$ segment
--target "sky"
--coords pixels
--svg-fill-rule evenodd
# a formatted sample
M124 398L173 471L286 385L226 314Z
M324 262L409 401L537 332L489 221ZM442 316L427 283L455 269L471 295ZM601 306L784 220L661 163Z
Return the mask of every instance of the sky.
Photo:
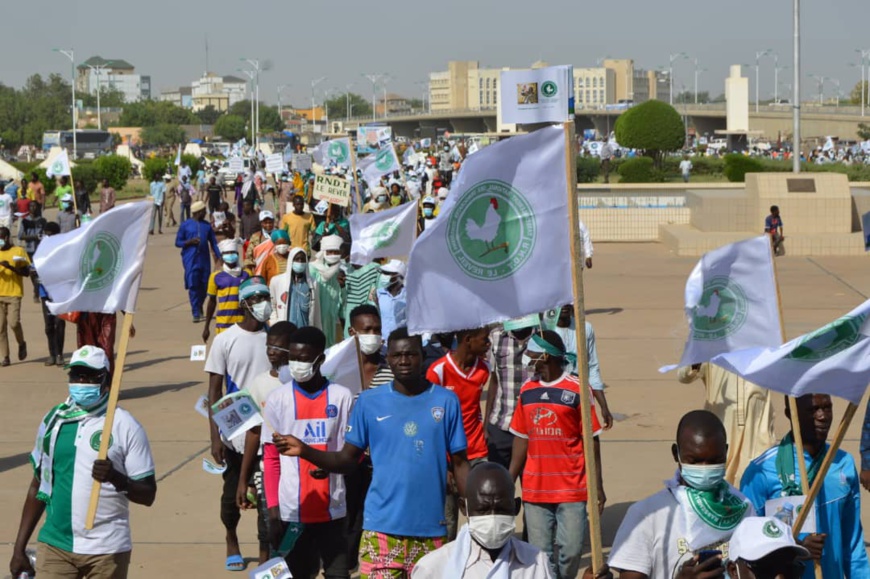
M260 97L264 102L277 103L277 88L283 84L282 103L310 107L312 79L328 77L316 87L318 102L327 88L342 93L351 82L350 90L371 98L372 86L364 73L386 73L391 77L386 90L412 98L422 98L429 72L446 70L448 60L475 60L485 67L526 67L537 60L580 67L595 66L599 57L631 58L640 69L667 68L670 54L685 52L690 58L675 61L675 91L694 89L694 58L702 69L699 86L715 96L723 92L729 64L754 64L757 50L773 49L787 70L780 72L780 92L789 91L792 80L792 0L732 0L725 2L686 0L617 0L612 2L563 0L374 0L368 1L236 0L21 0L5 3L9 23L0 35L0 83L20 87L32 73L70 75L69 61L51 48L74 48L77 64L94 55L131 62L140 74L151 75L154 98L164 89L190 84L206 70L206 36L209 48L208 69L219 74L240 76L241 58L259 59L269 70L260 73ZM867 0L802 1L802 93L806 99L818 96L818 85L809 75L839 79L843 94L848 94L861 77L857 48L870 48L870 39L865 40L870 4ZM774 64L772 57L763 57L759 71L761 99L773 97ZM754 68L743 71L750 79L750 96L754 98ZM825 94L832 97L837 87L826 81Z

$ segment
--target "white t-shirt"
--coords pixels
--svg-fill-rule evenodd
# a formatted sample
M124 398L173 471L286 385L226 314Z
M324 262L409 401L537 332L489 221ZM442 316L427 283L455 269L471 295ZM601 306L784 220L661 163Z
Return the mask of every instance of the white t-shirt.
M74 472L55 472L51 502L47 509L47 515L39 540L80 555L102 555L126 552L132 549L129 519L129 501L126 495L119 493L111 483L102 483L94 527L90 530L84 529L93 482L92 473L93 463L97 459L105 416L88 417L75 424L65 425L61 428L76 428L74 448L55 448L54 465L63 460L62 454L70 455L74 452ZM108 455L114 469L134 480L140 480L154 475L154 463L148 439L143 428L131 414L118 406L114 417ZM42 421L30 459L38 466L44 455L41 443L46 425ZM51 511L69 513L71 518L68 525L55 521ZM72 484L68 486L58 482L60 476L72 478ZM71 493L64 493L63 488L71 488Z
M10 219L13 212L15 206L15 202L12 196L4 192L0 194L0 218L8 223L9 219Z
M687 174L692 170L693 166L691 161L689 160L683 160L682 162L681 160L679 167L682 174Z
M281 385L280 379L271 375L271 370L255 377L251 384L245 388L259 406L261 411L265 408L266 400L271 392Z
M629 508L617 532L607 564L612 568L623 571L633 571L645 574L651 579L671 579L677 577L681 566L700 550L711 549L722 551L723 559L728 559L728 542L710 545L694 551L690 548L685 538L687 531L686 518L677 500L667 488L656 494L636 503ZM732 493L742 496L739 492L732 488ZM745 516L753 516L753 512L747 512Z

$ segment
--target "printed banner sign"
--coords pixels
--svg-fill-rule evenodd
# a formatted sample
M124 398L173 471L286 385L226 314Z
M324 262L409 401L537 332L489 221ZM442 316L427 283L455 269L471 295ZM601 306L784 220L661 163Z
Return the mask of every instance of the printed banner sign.
M551 123L563 122L569 119L570 108L573 97L573 67L566 65L535 69L501 71L500 76L500 91L499 100L502 122L512 124Z
M351 194L351 188L348 180L338 177L322 175L315 176L315 183L313 193L313 198L326 201L330 203L346 207L350 204Z

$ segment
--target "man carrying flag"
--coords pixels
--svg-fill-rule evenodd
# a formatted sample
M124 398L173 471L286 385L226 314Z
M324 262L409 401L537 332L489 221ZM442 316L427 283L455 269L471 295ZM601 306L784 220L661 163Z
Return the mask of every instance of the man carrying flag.
M127 577L132 547L129 518L129 501L149 507L155 501L157 487L154 472L154 463L145 431L132 415L120 408L115 409L108 460L99 460L97 455L105 421L110 383L109 360L99 347L87 346L74 352L69 367L69 392L66 401L52 408L39 425L35 446L30 457L33 474L24 505L9 570L14 577L38 572L40 577ZM93 528L85 531L85 517L93 480L101 482L100 498ZM47 516L38 536L37 566L33 568L25 551L27 544L43 513Z
M838 449L824 480L822 489L815 503L817 532L800 534L797 542L810 551L812 559L821 563L822 576L826 578L845 577L870 577L870 571L860 515L860 487L858 474L853 458L847 453ZM808 485L812 486L829 447L826 441L833 418L833 405L830 396L825 394L807 394L797 398L798 420L790 415L789 404L785 404L785 412L793 428L777 446L771 448L752 462L743 475L741 490L752 502L760 516L777 516L777 512L767 512L767 501L775 498L802 495L802 486L793 432L796 422L802 438ZM812 565L808 565L803 576L807 579L815 577Z
M179 228L175 244L181 251L184 274L185 287L188 291L192 314L193 322L197 323L203 319L203 306L205 301L211 269L212 260L209 254L210 247L216 260L220 260L221 254L213 228L205 219L206 207L202 201L196 201L191 208L193 213L191 218L184 221Z

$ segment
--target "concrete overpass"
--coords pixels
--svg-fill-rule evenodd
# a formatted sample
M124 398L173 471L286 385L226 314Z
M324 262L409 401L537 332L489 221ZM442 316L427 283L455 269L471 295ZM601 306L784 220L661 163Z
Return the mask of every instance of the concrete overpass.
M438 129L456 133L497 133L497 114L495 109L483 110L458 110L388 117L376 120L390 125L395 135L413 138L432 134ZM844 140L856 140L859 123L870 122L870 116L862 118L860 107L844 106L838 107L804 103L802 107L802 132L804 142L823 141L826 136L837 136ZM792 135L792 108L788 105L763 105L757 114L750 104L749 125L750 131L759 131L764 139L771 140ZM676 110L687 118L688 127L694 128L696 134L714 136L716 130L724 130L726 126L725 103L703 105L675 104ZM585 129L595 129L601 134L606 134L613 129L616 120L625 110L594 110L576 110L577 129L580 134ZM354 118L343 123L345 130L372 123L371 118Z

